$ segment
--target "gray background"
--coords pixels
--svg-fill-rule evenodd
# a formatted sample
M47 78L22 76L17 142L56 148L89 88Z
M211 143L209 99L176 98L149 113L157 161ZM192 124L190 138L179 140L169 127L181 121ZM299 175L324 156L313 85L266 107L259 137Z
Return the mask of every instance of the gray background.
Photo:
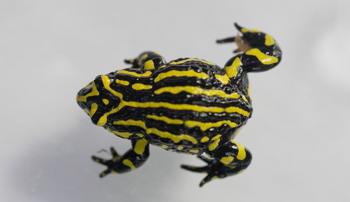
M121 201L125 202L140 201L238 201L242 202L265 201L349 201L350 154L349 142L350 123L349 119L350 87L348 59L350 55L350 5L349 1L320 0L283 2L279 0L247 1L85 1L1 1L0 8L0 45L1 131L0 201L50 201L54 202L69 201L93 202L98 201ZM145 50L154 50L163 54L168 60L187 56L203 58L222 65L232 56L233 45L217 46L213 43L215 39L236 34L232 24L235 20L245 26L258 28L270 33L279 41L284 53L283 61L277 68L265 73L250 75L255 112L252 118L237 138L253 152L254 159L248 170L237 176L213 181L200 190L197 185L204 175L190 173L179 168L180 163L203 164L192 156L168 152L155 147L151 147L151 157L143 167L131 173L99 179L97 174L104 168L90 161L90 155L113 144L121 153L130 147L130 142L112 136L101 128L94 126L75 102L75 95L78 90L97 75L125 67L121 60L135 56Z

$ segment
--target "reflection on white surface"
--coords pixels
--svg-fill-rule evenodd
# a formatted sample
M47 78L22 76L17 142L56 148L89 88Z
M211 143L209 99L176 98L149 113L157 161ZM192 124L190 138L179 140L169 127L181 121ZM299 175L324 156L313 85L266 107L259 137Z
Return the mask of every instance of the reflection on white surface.
M261 1L178 1L169 2L152 0L139 2L106 1L13 1L3 2L0 8L0 24L1 110L0 195L2 201L54 202L69 201L77 202L114 201L130 202L135 201L177 201L294 201L350 201L349 187L350 167L348 143L350 139L349 105L350 101L347 57L350 53L348 1L321 1L285 2L269 0ZM240 175L222 180L215 180L199 190L198 183L205 176L180 170L180 163L196 165L202 164L192 156L176 154L152 147L150 159L139 169L131 173L113 176L100 180L97 175L104 168L90 161L90 156L99 150L113 145L121 152L129 149L130 143L112 136L102 129L92 125L88 118L75 103L75 93L85 84L99 74L123 67L122 60L135 56L146 49L160 52L169 60L179 57L199 57L223 65L232 55L233 46L215 46L214 40L235 32L232 25L233 21L270 32L279 42L284 52L282 62L275 70L250 76L254 103L254 115L237 138L253 152L253 164Z

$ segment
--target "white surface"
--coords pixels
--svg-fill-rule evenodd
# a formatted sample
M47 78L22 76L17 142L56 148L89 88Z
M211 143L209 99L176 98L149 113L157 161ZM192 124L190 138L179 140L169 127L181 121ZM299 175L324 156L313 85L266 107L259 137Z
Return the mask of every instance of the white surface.
M349 105L350 101L350 73L348 61L350 53L349 1L254 1L147 1L39 1L0 1L0 40L1 138L0 195L1 201L93 202L98 201L114 202L155 201L181 202L190 201L260 201L322 202L337 201L349 201L350 137ZM235 177L213 181L200 190L197 183L205 176L184 171L179 168L180 163L202 164L193 157L164 151L152 146L150 158L143 167L131 173L99 179L97 174L104 168L90 161L90 155L113 144L121 153L130 147L129 142L114 137L102 129L94 126L75 102L75 93L98 74L109 72L124 66L121 60L135 56L145 50L154 50L163 54L168 60L188 56L204 58L222 65L231 57L232 46L215 46L215 39L235 34L232 24L234 20L245 26L259 28L268 32L277 38L283 50L283 62L275 69L268 72L250 75L254 104L254 115L237 138L253 152L253 162L247 171Z

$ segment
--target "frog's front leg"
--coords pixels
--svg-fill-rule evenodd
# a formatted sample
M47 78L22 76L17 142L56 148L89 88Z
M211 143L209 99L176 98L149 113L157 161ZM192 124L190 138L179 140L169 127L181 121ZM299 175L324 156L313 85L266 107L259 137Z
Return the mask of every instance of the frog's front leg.
M208 145L208 152L211 156L211 158L207 158L203 156L198 156L201 160L205 161L208 165L200 167L185 165L180 166L184 169L195 172L204 172L208 175L200 182L199 186L201 187L215 177L222 178L239 173L239 172L248 167L252 159L251 153L242 145L232 140L228 142L221 144L221 135L218 135L211 139L211 141Z
M274 67L280 63L282 56L282 52L279 46L273 37L269 34L253 29L248 29L241 26L236 23L234 25L240 33L236 36L217 40L217 43L221 44L226 43L235 42L238 47L234 52L238 54L231 58L225 65L225 70L227 74L231 79L235 80L240 78L239 76L241 71L248 72L259 72L266 71Z
M107 169L100 173L101 178L111 173L111 172L122 173L130 171L139 167L148 159L149 155L149 143L146 139L142 138L140 139L132 140L132 148L123 155L121 156L115 151L113 147L109 150L111 151L112 159L108 160L96 156L92 156L92 160L100 164L107 166Z

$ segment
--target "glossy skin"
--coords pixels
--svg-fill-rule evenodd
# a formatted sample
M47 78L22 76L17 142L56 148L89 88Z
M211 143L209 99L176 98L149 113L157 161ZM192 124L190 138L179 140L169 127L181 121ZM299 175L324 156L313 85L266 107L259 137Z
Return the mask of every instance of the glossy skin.
M208 175L201 181L200 186L208 182L214 177L222 178L235 174L248 167L252 159L251 154L244 146L233 140L236 132L251 117L252 109L247 73L265 71L277 65L281 59L281 50L275 41L270 35L254 30L249 30L236 24L236 28L241 32L242 36L231 37L216 41L219 43L236 42L239 48L235 51L236 55L229 60L223 68L204 60L193 58L183 58L171 61L167 63L162 56L154 52L145 52L133 60L124 60L132 67L98 76L78 93L77 101L81 108L90 116L93 123L103 127L117 136L131 140L132 148L124 154L120 156L112 147L110 151L113 158L108 160L93 156L93 160L108 167L99 176L103 177L112 172L123 173L134 169L142 165L147 159L149 155L149 144L156 145L168 150L196 155L208 164L201 167L182 165L184 169L196 172L204 172Z

